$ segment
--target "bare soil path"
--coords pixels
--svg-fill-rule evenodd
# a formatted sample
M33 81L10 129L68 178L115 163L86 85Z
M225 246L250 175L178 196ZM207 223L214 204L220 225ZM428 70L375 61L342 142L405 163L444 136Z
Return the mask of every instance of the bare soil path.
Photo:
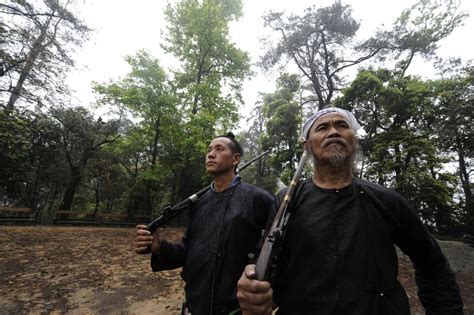
M135 232L134 228L61 227L37 226L0 226L0 314L170 314L179 314L183 296L183 283L180 278L180 270L152 273L150 269L148 256L141 256L134 254L132 244ZM465 307L465 314L474 314L474 249L458 242L441 242L443 249L450 260L462 290ZM400 278L409 295L413 314L423 314L417 298L412 269L410 264L403 256L400 261ZM176 229L167 229L162 234L164 238L179 240L182 230Z

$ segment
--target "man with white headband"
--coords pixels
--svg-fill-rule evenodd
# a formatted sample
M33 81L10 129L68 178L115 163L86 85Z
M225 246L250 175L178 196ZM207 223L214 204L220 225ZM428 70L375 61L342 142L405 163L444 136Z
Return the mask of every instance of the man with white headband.
M352 164L357 147L356 131L360 127L352 113L339 108L330 107L317 112L307 120L303 127L302 137L305 149L312 154L314 165L314 172L312 178L301 181L289 207L291 214L282 248L271 283L255 280L255 265L248 265L238 283L237 297L243 314L271 314L272 307L278 307L277 314L336 314L385 315L411 314L407 295L397 278L398 272L398 262L395 244L413 261L419 297L427 314L463 314L463 305L458 285L447 260L436 241L425 228L405 198L394 191L373 183L353 177Z

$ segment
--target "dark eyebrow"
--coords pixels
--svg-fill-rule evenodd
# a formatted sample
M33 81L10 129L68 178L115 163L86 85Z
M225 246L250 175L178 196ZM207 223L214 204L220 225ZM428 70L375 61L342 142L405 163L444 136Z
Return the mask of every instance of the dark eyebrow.
M316 128L323 125L326 125L330 122L326 121L324 122L316 123L314 126L314 128Z
M338 124L342 122L348 125L350 125L348 121L345 119L341 117L342 118L337 118L333 120L334 122L334 123ZM316 128L320 126L324 126L329 124L330 123L330 119L329 121L319 122L321 123L316 123L314 126L314 128Z
M210 149L214 147L216 148L221 147L225 147L225 146L219 143L214 145L210 145L209 144L208 149Z

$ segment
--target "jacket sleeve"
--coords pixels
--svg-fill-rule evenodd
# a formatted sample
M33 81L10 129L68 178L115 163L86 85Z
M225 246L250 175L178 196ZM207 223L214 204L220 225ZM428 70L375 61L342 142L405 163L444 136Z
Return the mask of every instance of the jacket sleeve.
M418 296L426 311L426 314L463 314L463 305L458 284L457 284L454 273L451 269L448 262L439 245L432 235L428 232L405 198L397 194L393 205L399 221L398 227L394 234L394 242L412 260L415 270L415 278L418 288Z
M185 266L187 254L187 235L188 231L187 230L182 239L181 243L172 243L165 240L161 240L160 245L160 249L159 254L156 255L152 254L151 259L151 267L153 272L164 270L169 270Z

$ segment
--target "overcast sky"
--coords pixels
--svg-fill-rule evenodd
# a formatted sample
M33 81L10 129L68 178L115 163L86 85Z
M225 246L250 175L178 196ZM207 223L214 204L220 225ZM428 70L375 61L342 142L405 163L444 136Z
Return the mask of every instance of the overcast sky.
M165 56L160 48L161 30L166 29L162 11L166 4L166 0L101 0L87 2L82 9L81 15L86 23L94 30L89 41L76 54L78 69L69 75L68 83L75 91L74 96L77 105L88 105L94 102L94 96L91 90L91 81L105 82L123 77L129 70L123 56L133 54L140 49L146 49L159 59L162 66L168 68L173 66L172 58ZM238 22L231 25L231 37L238 47L250 53L253 62L257 61L262 52L260 40L264 35L268 35L270 31L264 28L261 16L270 10L282 10L299 14L310 5L325 6L329 5L334 1L282 0L244 0L244 15ZM350 3L353 8L353 16L362 24L358 33L361 38L368 37L380 24L391 25L401 11L417 2L412 0L347 0L342 3ZM470 15L465 21L463 26L458 28L447 38L440 42L438 54L443 57L460 57L464 59L474 59L474 44L472 40L472 34L474 30L474 0L462 0L461 11L467 11ZM273 92L275 75L265 77L254 67L257 74L254 78L245 82L243 92L245 105L239 113L245 117L258 99L258 92ZM429 77L434 75L431 64L417 59L416 64L410 68L409 73Z

